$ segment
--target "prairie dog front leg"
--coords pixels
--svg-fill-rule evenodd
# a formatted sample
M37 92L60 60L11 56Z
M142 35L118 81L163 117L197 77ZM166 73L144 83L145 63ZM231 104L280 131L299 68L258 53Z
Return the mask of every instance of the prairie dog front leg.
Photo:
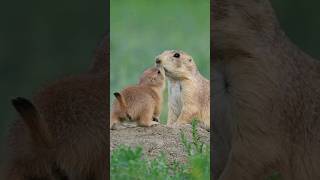
M193 121L191 120L196 117L197 113L196 108L195 108L191 106L184 106L182 109L182 110L176 122L176 124L180 125L189 124Z
M198 116L198 103L194 100L197 95L193 88L185 88L187 87L191 87L193 86L193 82L191 81L185 81L181 83L181 89L180 87L181 95L181 101L182 107L181 105L181 110L178 117L176 121L177 124L186 124L191 123L192 119Z
M154 111L152 118L153 118L153 121L160 122L161 107L162 101L161 99L161 103L156 105Z
M172 110L174 109L169 107L168 114L167 125L171 125L177 121L178 117L178 115Z
M171 81L168 82L168 96L169 94L168 101L168 114L167 125L171 125L175 123L177 120L181 112L182 107L181 94L181 84L180 82L171 80Z

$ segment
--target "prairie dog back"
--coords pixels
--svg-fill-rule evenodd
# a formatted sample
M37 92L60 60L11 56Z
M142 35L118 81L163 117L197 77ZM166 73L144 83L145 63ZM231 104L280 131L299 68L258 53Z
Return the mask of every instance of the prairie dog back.
M110 129L118 129L118 127L122 121L129 118L130 119L136 121L139 126L144 126L149 127L160 123L153 121L153 119L159 120L163 98L162 95L165 85L165 77L164 72L162 68L153 67L146 70L142 75L137 85L130 86L124 89L119 93L115 93L118 97L113 103L112 107L110 125ZM126 104L126 108L122 105L120 104Z

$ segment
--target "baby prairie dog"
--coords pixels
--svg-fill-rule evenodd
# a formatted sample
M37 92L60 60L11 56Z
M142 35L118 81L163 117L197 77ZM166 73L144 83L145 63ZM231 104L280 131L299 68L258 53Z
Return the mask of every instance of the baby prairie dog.
M186 53L182 51L174 50L168 50L163 52L156 57L156 64L159 66L164 68L165 74L168 80L168 119L167 123L169 126L178 125L189 124L194 118L200 121L202 126L209 130L210 128L210 82L202 76L198 70L196 65L192 57Z
M159 124L159 120L163 98L163 91L165 87L165 74L163 68L158 67L154 67L146 70L140 78L140 82L136 85L130 86L121 91L120 93L116 92L114 94L117 99L113 102L111 114L110 127L112 129L118 129L120 124L122 120L128 119L136 121L138 126L148 127ZM157 121L152 121L155 119Z

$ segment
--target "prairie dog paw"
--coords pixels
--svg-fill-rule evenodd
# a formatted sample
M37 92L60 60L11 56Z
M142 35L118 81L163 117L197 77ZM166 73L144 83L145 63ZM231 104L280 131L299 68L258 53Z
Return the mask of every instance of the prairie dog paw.
M173 128L178 128L184 126L191 127L191 124L186 123L182 123L177 122L170 124L167 126Z
M190 124L182 124L182 126L191 127L193 126Z
M176 128L180 126L181 125L177 123L173 123L166 126L173 128Z
M161 122L160 121L159 117L153 117L153 121L157 122Z
M112 130L119 130L127 128L126 127L120 123L116 123L114 124L109 128Z
M150 126L155 126L161 124L159 122L153 121L150 123Z

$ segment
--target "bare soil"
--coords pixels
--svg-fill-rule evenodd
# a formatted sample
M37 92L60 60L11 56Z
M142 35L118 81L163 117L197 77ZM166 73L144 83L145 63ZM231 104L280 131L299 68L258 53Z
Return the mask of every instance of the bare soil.
M183 131L188 140L191 141L192 139L192 129L190 124L185 126L174 128L168 127L164 125L159 125L152 127L132 127L124 129L118 130L110 130L110 148L111 154L113 149L122 144L127 146L134 147L141 146L144 151L144 155L148 158L152 159L160 155L160 152L164 152L169 162L173 162L175 160L181 162L186 162L187 154L181 141L180 131ZM210 133L206 130L199 127L198 129L198 133L201 141L209 145L210 141Z

